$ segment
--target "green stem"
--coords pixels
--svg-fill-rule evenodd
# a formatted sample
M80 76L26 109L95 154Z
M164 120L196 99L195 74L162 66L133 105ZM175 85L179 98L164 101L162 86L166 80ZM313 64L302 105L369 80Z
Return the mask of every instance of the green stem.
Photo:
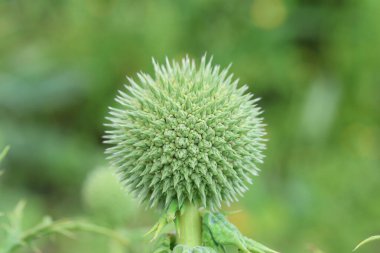
M201 237L202 230L201 221L201 216L197 207L187 202L182 208L183 208L182 214L178 218L179 227L177 232L178 236L178 243L181 244L193 247L196 246L201 246L202 242Z

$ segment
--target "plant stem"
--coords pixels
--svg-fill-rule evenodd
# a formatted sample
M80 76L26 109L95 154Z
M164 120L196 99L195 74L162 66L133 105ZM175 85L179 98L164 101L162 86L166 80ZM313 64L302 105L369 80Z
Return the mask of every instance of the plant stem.
M202 243L201 238L202 229L201 231L201 216L197 207L188 202L183 206L184 209L182 213L179 217L179 231L177 231L179 244L181 244L193 247L196 246L201 246Z

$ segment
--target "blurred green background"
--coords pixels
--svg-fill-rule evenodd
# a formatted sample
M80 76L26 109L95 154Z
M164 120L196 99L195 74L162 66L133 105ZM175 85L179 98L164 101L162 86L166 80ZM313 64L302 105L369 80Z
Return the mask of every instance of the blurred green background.
M107 190L120 197L113 183L104 182L101 188L88 185L91 180L104 178L96 168L106 166L102 141L104 118L116 92L126 82L125 75L135 77L136 72L142 70L152 73L151 56L162 62L165 57L179 59L187 54L198 59L206 52L214 57L214 62L226 66L232 61L232 72L251 88L251 92L262 98L259 104L264 108L269 140L262 172L251 189L233 209L242 209L242 213L231 216L231 220L246 234L284 253L322 252L329 253L350 252L359 241L373 234L380 233L380 69L380 0L280 0L204 1L68 0L0 0L0 149L9 143L11 150L1 166L5 171L0 183L0 210L8 211L22 198L28 202L26 223L32 223L45 213L57 217L84 216L111 227L124 228L136 227L144 229L155 221L150 212L136 211L132 200L119 201L107 197ZM78 240L60 239L44 244L44 252L124 252L117 248L109 249L105 241L83 235ZM373 243L362 248L359 252L378 252L380 245Z

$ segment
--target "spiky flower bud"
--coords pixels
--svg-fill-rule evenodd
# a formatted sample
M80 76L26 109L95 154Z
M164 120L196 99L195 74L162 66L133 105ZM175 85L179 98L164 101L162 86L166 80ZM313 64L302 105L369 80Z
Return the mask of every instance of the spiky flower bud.
M232 75L228 73L228 68L222 70L203 57L198 68L194 61L186 57L179 63L166 61L166 65L160 65L153 61L155 74L153 77L144 73L138 74L139 84L129 78L130 85L126 87L126 92L119 91L116 101L121 105L118 109L110 108L109 129L106 133L106 143L113 145L106 151L113 165L117 166L121 181L135 194L141 202L154 206L165 208L173 201L177 201L179 205L187 201L196 205L214 209L218 209L223 201L229 203L235 200L247 190L247 183L252 183L252 176L257 175L258 169L256 165L262 162L263 156L260 151L265 148L263 137L265 133L260 110L255 103L258 99L253 99L253 94L246 93L248 86L238 87L238 80L234 80Z

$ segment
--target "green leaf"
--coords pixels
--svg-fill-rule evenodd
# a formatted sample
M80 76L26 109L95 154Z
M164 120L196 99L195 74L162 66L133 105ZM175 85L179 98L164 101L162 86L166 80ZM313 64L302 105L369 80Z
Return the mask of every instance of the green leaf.
M147 235L154 233L154 235L152 239L152 241L156 239L164 227L169 223L174 221L176 217L176 214L179 210L180 209L177 202L176 201L172 201L172 202L167 209L163 214L158 221L146 234Z
M377 236L372 236L364 240L357 245L353 251L355 251L362 246L368 243L376 240L380 240L380 235L375 235Z
M203 223L205 231L209 230L212 237L214 241L217 245L233 245L243 252L247 253L251 252L248 249L243 236L237 228L232 224L227 221L223 214L219 213L206 212L203 218Z
M225 246L231 245L237 247L241 252L250 253L279 253L271 249L264 245L244 236L237 228L237 227L230 223L222 213L215 212L215 213L206 211L203 215L203 231L202 238L204 245L209 246L213 248L219 248L224 249L224 245Z
M49 217L44 217L40 223L29 229L23 231L22 224L23 214L25 206L25 201L20 201L17 205L12 213L8 215L9 223L4 225L5 233L4 243L0 247L0 253L11 253L22 247L32 247L34 242L38 239L51 235L56 234L73 237L73 232L81 231L93 233L109 237L119 242L124 245L128 245L129 241L123 236L107 228L82 221L76 220L68 220L54 221Z
M171 234L164 234L160 236L154 246L153 253L171 253L172 251L172 245L174 245L175 241L175 235Z
M2 160L6 155L8 152L10 148L9 146L6 146L2 151L0 154L0 161L2 161Z
M255 241L254 240L247 237L243 237L245 238L245 241L249 250L250 251L256 253L280 253L276 251L275 251L260 243Z
M1 162L7 154L10 148L8 147L10 146L7 146L1 151L0 156L0 164ZM0 175L1 177L3 173L4 172L0 170ZM1 217L1 213L0 215Z
M10 146L6 146L2 151L0 154L0 164L1 162L7 154L10 148L8 147ZM3 171L0 170L0 177L1 175L2 177Z
M178 245L173 249L173 253L216 253L216 252L213 248L201 246L192 247L184 245Z

